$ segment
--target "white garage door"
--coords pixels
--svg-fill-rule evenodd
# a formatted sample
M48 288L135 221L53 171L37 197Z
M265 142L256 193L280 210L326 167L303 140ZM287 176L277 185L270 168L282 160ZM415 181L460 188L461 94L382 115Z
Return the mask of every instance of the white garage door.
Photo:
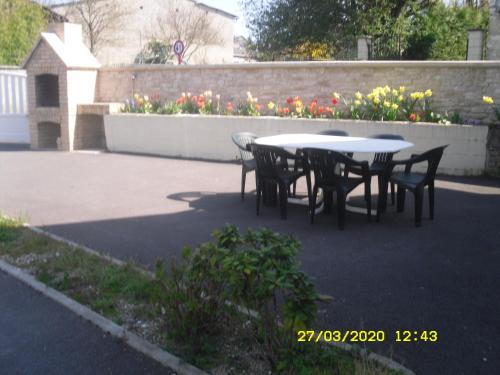
M27 109L26 88L26 71L17 69L8 69L0 70L0 143L30 143Z

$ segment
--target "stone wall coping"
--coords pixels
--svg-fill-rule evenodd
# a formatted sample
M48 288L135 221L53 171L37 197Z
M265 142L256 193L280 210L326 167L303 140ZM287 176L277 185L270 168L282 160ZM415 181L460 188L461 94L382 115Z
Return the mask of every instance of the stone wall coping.
M116 114L120 109L123 105L123 103L92 103L88 104L77 104L77 114L93 114L97 115Z
M244 63L193 65L133 64L134 65L105 66L101 67L99 71L154 71L182 69L184 70L209 69L239 69L286 68L296 68L300 69L311 68L340 68L344 67L361 68L396 68L400 67L405 68L419 67L436 68L500 68L500 60L493 60L489 61L319 61L297 62L266 62Z
M465 124L444 124L424 122L394 121L383 121L367 120L345 119L321 118L310 119L306 118L281 117L277 116L245 116L223 115L211 115L189 114L174 114L170 115L164 114L137 113L127 112L117 112L115 113L106 113L106 115L117 116L157 117L172 118L178 117L183 118L210 118L214 119L221 118L225 119L254 120L259 119L271 121L280 121L284 120L297 121L302 121L306 120L320 123L357 124L379 124L390 125L413 126L439 127L452 128L467 128L488 127L492 125L486 124L469 125Z

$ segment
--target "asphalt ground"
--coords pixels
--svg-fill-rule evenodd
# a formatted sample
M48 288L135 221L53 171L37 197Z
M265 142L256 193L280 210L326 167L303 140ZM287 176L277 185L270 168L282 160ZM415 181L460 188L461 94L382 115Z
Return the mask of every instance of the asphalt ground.
M236 224L240 229L266 227L296 236L302 243L300 258L303 270L313 277L318 290L335 298L331 304L320 306L318 329L339 330L384 330L386 341L367 345L369 349L392 358L420 374L496 374L500 365L500 321L498 313L500 309L500 180L476 177L438 177L436 184L436 219L430 222L425 204L422 228L415 228L413 222L413 196L407 193L405 213L397 214L392 206L378 223L369 223L363 215L348 213L345 232L337 230L335 215L318 214L314 225L309 224L305 206L290 205L288 221L280 220L278 208L263 207L260 217L255 216L254 178L250 174L247 180L247 198L243 204L239 197L240 165L118 154L67 153L46 151L29 151L12 147L0 152L0 211L13 216L21 216L32 224L121 259L132 259L147 267L152 267L156 259L178 257L184 245L195 245L210 239L211 232L227 223ZM434 343L413 340L429 329L438 331L438 341ZM397 330L412 331L412 343L395 342ZM353 192L354 201L361 200L362 190Z
M121 341L108 335L92 324L83 320L60 305L50 300L14 278L0 271L0 374L10 375L39 374L65 375L102 374L133 374L168 375L173 373L155 361L133 350Z

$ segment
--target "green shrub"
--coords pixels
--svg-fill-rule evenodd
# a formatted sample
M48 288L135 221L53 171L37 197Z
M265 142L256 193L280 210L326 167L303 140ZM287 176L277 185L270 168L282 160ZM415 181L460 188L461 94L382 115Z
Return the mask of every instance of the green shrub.
M186 248L180 263L172 262L170 275L166 273L161 262L157 263L157 277L164 289L161 304L166 310L170 336L176 341L190 345L193 352L200 351L213 336L221 332L221 323L243 332L243 336L252 338L274 370L282 370L289 367L289 361L297 353L302 350L297 343L296 331L313 327L317 309L316 302L328 300L316 292L313 283L307 275L299 270L299 262L295 259L301 245L293 237L276 234L267 228L259 231L249 230L242 236L236 227L229 225L214 233L215 242L202 245L194 250ZM239 314L235 313L237 309L241 310Z
M166 319L168 326L168 336L176 342L185 345L194 355L202 352L208 341L220 332L222 322L226 320L229 310L226 304L226 281L223 274L221 257L225 256L224 252L214 244L207 243L194 250L188 247L184 249L181 262L171 261L170 273L166 273L163 261L158 261L156 265L156 279L163 289L159 303L165 310Z

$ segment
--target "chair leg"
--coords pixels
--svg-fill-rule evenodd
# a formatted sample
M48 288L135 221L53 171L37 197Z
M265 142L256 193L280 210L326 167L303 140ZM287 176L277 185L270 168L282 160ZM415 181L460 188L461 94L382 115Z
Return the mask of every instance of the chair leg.
M395 203L395 186L394 182L392 182L390 183L391 189L391 203L393 207Z
M313 189L312 195L309 203L310 215L310 223L313 224L314 220L316 206L316 202L318 191L318 186L315 185Z
M400 213L404 211L406 191L406 189L400 186L398 186L397 193L397 212Z
M428 187L429 201L430 219L433 220L434 218L434 181L433 181L429 183Z
M415 226L420 228L421 224L422 213L423 203L423 188L417 188L415 191Z
M288 187L285 183L280 183L279 186L280 209L280 213L281 219L286 220L287 218L287 209L288 191Z
M378 177L378 187L379 193L377 201L377 206L376 221L378 222L380 221L380 217L382 212L385 212L385 208L387 199L387 194L386 183L384 178L381 174Z
M241 188L241 201L244 201L245 187L246 180L246 176L247 172L245 168L242 168Z
M344 192L339 189L338 191L337 189L337 200L338 222L338 226L340 230L344 230L345 220L345 211L346 197L344 193Z
M370 181L366 181L368 182L365 182L365 198L367 209L367 213L368 221L371 222L371 212L372 214L371 207L371 190Z
M257 216L259 215L260 211L260 204L262 192L262 185L256 175L256 181L257 179L256 186L257 190L256 203L256 212Z
M333 192L331 191L327 191L323 190L324 206L324 213L328 214L332 212L333 200Z

